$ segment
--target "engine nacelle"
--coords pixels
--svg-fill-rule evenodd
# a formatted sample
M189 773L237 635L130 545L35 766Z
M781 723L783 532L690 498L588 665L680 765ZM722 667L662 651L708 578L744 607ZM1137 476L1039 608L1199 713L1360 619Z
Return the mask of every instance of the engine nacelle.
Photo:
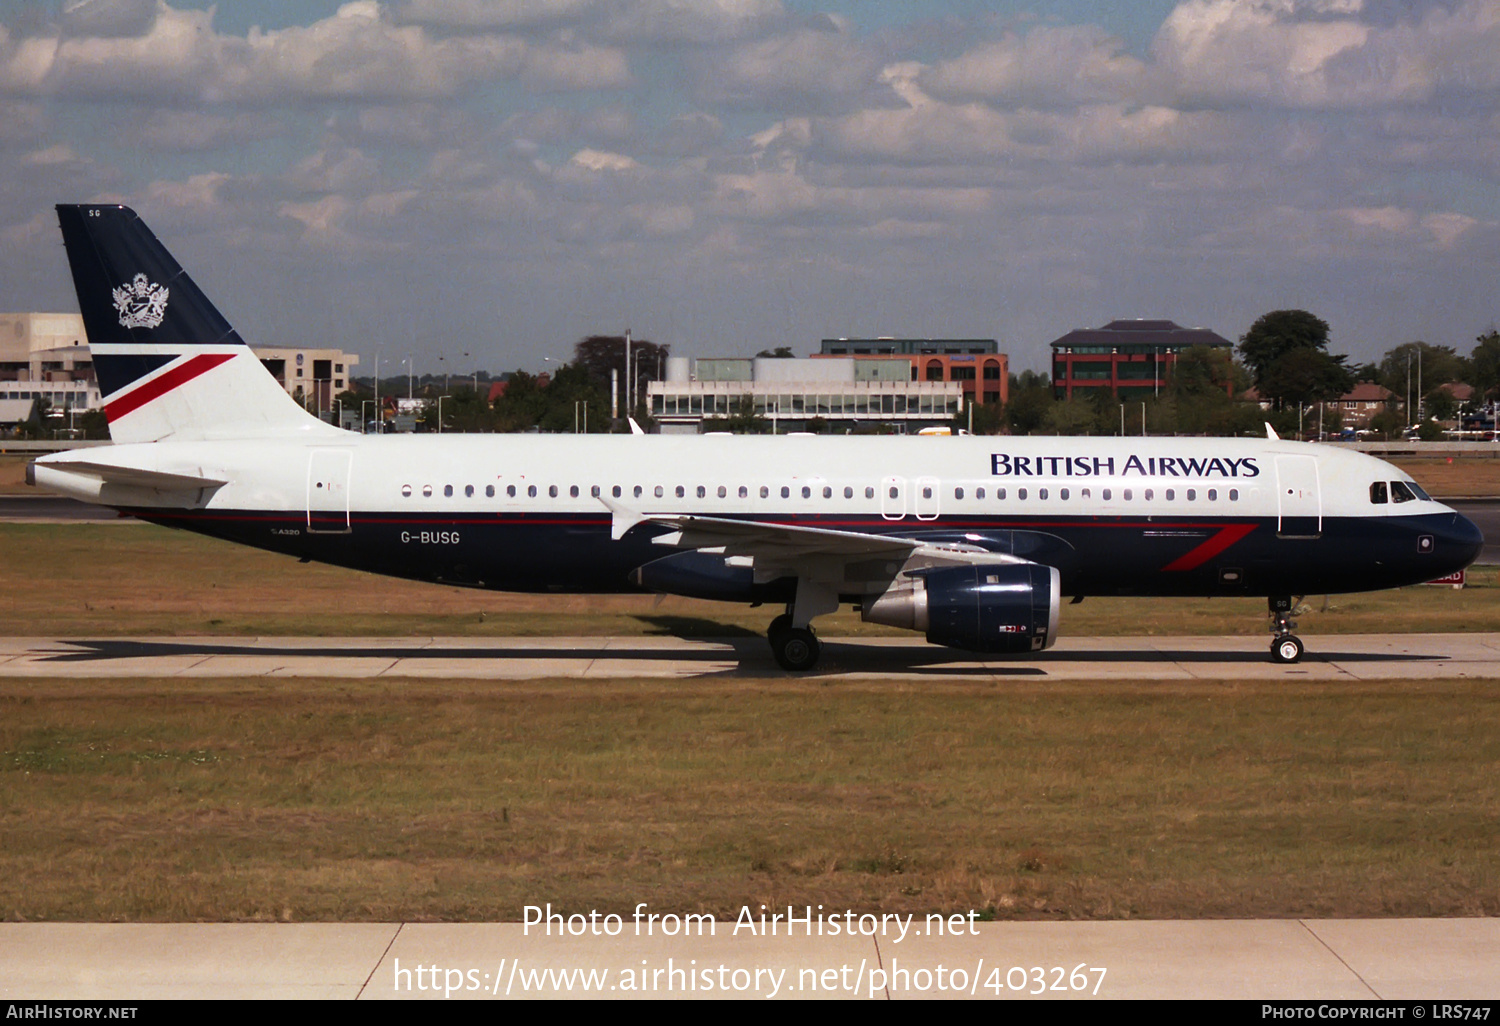
M1056 641L1060 604L1060 575L1056 568L1033 563L1004 565L977 565L925 569L905 574L877 599L863 603L862 617L867 621L925 632L928 642L971 651L1014 654L1041 651Z

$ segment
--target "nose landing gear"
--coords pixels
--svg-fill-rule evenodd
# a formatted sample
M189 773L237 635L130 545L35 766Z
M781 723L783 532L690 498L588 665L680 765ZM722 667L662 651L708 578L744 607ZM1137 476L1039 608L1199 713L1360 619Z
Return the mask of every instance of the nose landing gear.
M1290 614L1300 600L1300 596L1295 599L1290 596L1271 596L1268 600L1270 619L1270 629L1274 636L1271 648L1272 661L1280 663L1295 663L1303 656L1304 648L1302 641L1290 632L1297 627L1296 621L1289 619Z

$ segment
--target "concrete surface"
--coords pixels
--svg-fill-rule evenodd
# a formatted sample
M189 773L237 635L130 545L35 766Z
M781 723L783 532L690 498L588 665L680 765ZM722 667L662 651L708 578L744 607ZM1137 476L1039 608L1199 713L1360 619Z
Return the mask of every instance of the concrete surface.
M892 923L865 936L795 936L734 933L731 920L715 924L713 936L639 936L628 914L618 925L621 935L600 936L563 937L512 924L0 924L0 998L15 1000L134 1000L191 998L484 999L557 997L931 999L1163 999L1483 1001L1500 995L1500 919L981 923L961 926L958 936L920 936L926 925L918 918L903 939Z
M784 677L761 637L686 640L676 638L186 638L0 639L0 678L315 676L491 679L495 680L647 678ZM823 660L811 679L969 680L1034 679L1187 681L1197 679L1270 680L1356 680L1500 677L1500 634L1306 635L1307 653L1299 664L1272 664L1266 637L1062 638L1053 649L1032 658L982 657L937 647L915 638L825 638Z

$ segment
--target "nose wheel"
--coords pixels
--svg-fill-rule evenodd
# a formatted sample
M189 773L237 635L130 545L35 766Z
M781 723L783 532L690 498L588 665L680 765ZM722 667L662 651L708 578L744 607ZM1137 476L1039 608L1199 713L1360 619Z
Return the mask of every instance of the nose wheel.
M1273 661L1280 663L1294 663L1300 660L1304 650L1303 644L1299 638L1290 634L1285 634L1277 637L1273 642L1271 648Z
M1289 596L1273 596L1268 599L1268 604L1271 621L1270 629L1274 635L1271 652L1273 662L1282 663L1294 663L1299 661L1304 651L1303 642L1290 632L1298 625L1288 617L1301 597L1294 599Z

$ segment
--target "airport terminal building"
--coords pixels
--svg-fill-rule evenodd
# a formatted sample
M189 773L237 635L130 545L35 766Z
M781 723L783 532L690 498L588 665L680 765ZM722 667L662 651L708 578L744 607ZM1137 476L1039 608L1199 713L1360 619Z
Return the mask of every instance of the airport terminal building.
M81 315L74 313L29 312L25 313L0 313L0 430L11 430L31 416L36 400L43 399L57 418L59 429L68 428L67 415L101 409L102 402ZM285 390L313 413L325 413L334 409L334 396L348 388L359 356L338 350L289 347L251 347L253 351Z
M11 429L29 419L38 400L42 400L57 416L60 428L68 427L67 416L100 408L101 402L81 315L65 313L0 313L0 428Z
M915 380L909 360L841 358L668 358L666 380L648 383L648 405L663 434L700 433L706 420L730 418L747 411L768 422L773 433L800 432L821 426L831 434L884 428L912 434L926 427L948 426L964 409L964 390L959 382Z

